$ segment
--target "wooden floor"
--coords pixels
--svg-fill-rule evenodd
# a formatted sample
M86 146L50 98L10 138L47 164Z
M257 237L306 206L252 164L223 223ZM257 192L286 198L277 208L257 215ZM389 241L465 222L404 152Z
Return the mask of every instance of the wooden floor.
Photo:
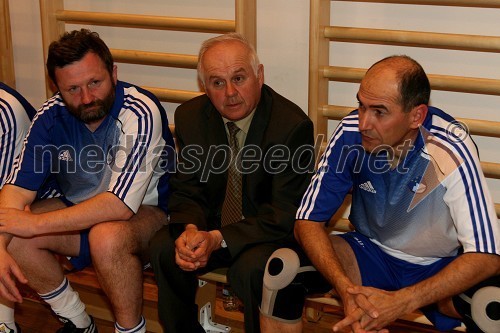
M49 307L44 304L29 300L24 300L23 304L17 304L15 312L16 321L21 328L22 333L53 333L63 326L58 320L56 316L52 313ZM100 333L114 333L114 325L113 323L100 320L96 320L96 324L98 327Z
M34 301L26 300L16 307L16 320L21 327L23 333L54 333L61 325L46 305ZM222 302L218 298L215 310L216 312L215 322L231 326L233 333L243 333L242 314L238 312L225 312L222 307ZM328 314L323 315L317 323L313 323L305 322L304 333L331 333L333 324L341 318L341 314L333 308ZM390 326L390 333L426 332L433 333L437 331L426 326L419 327L414 324L409 325L402 322ZM95 320L100 333L114 333L114 328L113 323L101 320Z

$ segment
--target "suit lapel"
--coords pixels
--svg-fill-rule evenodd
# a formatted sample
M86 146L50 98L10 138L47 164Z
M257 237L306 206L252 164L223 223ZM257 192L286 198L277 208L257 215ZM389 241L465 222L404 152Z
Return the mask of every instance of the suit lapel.
M208 103L207 107L205 108L207 124L206 128L207 130L207 142L202 144L206 150L205 153L207 157L206 161L209 164L204 167L210 167L221 168L226 161L223 153L218 153L214 155L215 151L210 149L217 149L222 145L229 145L224 123L220 114L211 103ZM227 169L224 173L216 172L210 175L211 179L214 181L213 184L220 184L225 190L225 185L227 181Z
M245 146L252 145L260 147L262 154L261 159L264 159L265 149L264 136L267 129L271 114L272 106L272 99L268 90L264 84L263 86L261 95L261 99L257 107L248 132L245 142ZM260 167L259 170L255 171L251 174L243 174L242 179L242 194L243 200L242 201L243 215L247 211L251 211L257 207L247 207L253 203L248 197L248 189L251 189L255 184L251 185L252 179L258 179L262 171Z
M207 141L208 146L214 145L216 146L222 144L228 144L228 141L223 121L221 116L219 113L211 103L208 103L206 110L205 108L207 119L208 126L206 127L208 132L207 134L208 142Z
M261 98L257 107L253 118L245 141L245 145L253 144L254 145L261 146L264 134L267 128L271 114L272 104L272 98L270 97L265 85L264 85L262 89Z

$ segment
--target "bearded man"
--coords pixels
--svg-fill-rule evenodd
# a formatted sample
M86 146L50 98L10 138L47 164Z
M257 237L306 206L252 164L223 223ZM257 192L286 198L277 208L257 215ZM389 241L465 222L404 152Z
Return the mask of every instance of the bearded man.
M84 305L69 284L54 253L69 257L75 269L82 269L92 263L102 288L110 301L116 321L115 332L146 332L146 324L142 314L142 269L147 260L148 240L167 222L168 167L172 166L174 150L165 110L153 94L134 85L117 80L117 69L109 49L96 33L83 29L68 32L50 45L47 63L48 74L59 91L40 108L26 137L25 144L18 160L0 195L0 322L4 322L7 332L18 332L14 319L14 303L23 301L15 282L27 283L46 301L65 325L57 332L97 332L94 321L86 312ZM50 174L54 174L63 197L35 201L37 191Z

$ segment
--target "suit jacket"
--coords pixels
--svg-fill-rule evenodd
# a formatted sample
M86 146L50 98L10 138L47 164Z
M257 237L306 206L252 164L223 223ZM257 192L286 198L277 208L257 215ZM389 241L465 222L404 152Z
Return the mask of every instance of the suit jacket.
M175 129L179 152L177 173L171 179L172 192L169 201L169 208L171 228L176 229L178 234L186 223L196 224L200 230L220 229L232 256L236 256L247 247L261 243L283 243L292 240L295 215L302 196L309 183L314 166L313 125L311 121L299 107L263 84L261 97L253 118L243 148L251 148L249 155L258 154L249 159L243 158L242 165L246 171L243 175L242 211L245 218L221 229L220 222L222 205L224 200L227 180L227 170L224 155L217 147L229 145L222 117L206 95L199 96L184 103L177 108L175 114ZM290 156L279 157L288 150ZM182 228L176 228L176 224L182 224Z

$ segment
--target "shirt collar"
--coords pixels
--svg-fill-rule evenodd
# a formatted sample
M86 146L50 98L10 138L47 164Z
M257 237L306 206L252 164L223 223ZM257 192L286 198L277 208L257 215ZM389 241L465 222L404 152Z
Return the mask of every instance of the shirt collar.
M255 113L255 108L249 115L242 119L235 121L233 121L236 126L246 135L248 133L250 126L251 123ZM228 122L232 122L229 119L222 117L225 126ZM226 128L226 132L228 135L228 130L226 125L225 127Z

